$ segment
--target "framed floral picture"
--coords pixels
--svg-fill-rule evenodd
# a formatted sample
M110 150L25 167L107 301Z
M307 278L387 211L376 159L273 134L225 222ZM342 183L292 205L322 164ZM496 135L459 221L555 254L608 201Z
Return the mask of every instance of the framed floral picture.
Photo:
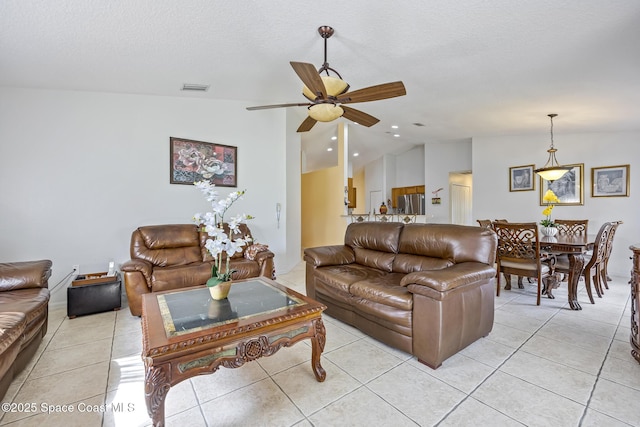
M220 187L237 187L237 147L179 138L170 137L170 183L193 185L194 182L206 180Z
M584 205L584 163L576 164L565 165L573 168L567 172L560 178L552 182L545 180L540 177L540 206L547 205L543 201L543 195L549 188L555 193L560 202L554 204L567 206L574 205Z
M625 165L591 168L592 197L629 197L629 173L630 165Z
M534 165L527 165L523 166L509 167L509 174L510 190L511 192L518 191L531 191L535 189L535 182L533 174Z

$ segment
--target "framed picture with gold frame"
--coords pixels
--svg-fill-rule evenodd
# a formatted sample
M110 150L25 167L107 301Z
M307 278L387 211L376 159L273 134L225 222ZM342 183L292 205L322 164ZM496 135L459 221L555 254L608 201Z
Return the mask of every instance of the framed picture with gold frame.
M584 163L576 164L563 165L573 167L560 178L552 182L545 180L540 177L540 206L547 205L543 201L543 196L548 189L552 190L560 200L556 205L562 205L567 206L584 204Z
M533 172L535 165L525 165L523 166L509 167L509 172L510 192L519 191L530 191L535 190L535 181Z
M629 175L630 165L623 165L603 167L597 167L591 168L591 173L592 197L629 197Z

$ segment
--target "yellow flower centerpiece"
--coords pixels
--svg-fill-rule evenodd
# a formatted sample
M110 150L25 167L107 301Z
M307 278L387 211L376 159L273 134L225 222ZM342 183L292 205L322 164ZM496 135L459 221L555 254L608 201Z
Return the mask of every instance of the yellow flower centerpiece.
M556 225L551 218L551 215L554 207L554 203L558 203L560 201L553 191L549 188L545 193L543 197L543 201L547 204L546 208L542 212L546 218L541 221L542 229L541 228L542 233L548 236L553 236L557 234L557 230Z

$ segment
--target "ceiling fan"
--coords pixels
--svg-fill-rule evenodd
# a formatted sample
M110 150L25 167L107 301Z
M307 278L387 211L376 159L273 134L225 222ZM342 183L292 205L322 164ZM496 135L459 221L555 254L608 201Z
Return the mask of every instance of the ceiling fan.
M372 86L349 92L349 86L335 69L329 67L327 60L327 39L334 34L334 28L327 26L322 26L317 30L324 41L324 63L317 71L312 64L292 61L291 65L298 76L304 84L303 95L311 102L301 103L293 103L248 107L247 110L256 110L297 106L307 106L309 115L298 128L296 132L305 132L310 130L318 121L329 122L342 117L367 127L376 124L380 120L370 115L345 105L353 103L373 101L406 95L404 84L400 81ZM329 71L334 73L337 77L330 76ZM322 72L326 72L326 76L321 76Z

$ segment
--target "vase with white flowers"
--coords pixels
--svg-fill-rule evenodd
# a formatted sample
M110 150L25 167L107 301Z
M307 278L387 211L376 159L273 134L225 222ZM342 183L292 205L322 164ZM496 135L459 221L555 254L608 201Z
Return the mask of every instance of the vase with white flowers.
M238 191L230 193L226 198L220 198L214 184L208 181L198 181L193 184L205 195L207 201L211 203L212 210L203 214L199 213L194 215L194 220L209 237L206 241L205 247L214 259L212 267L212 276L206 283L213 299L225 299L230 289L232 275L236 270L230 268L230 259L237 252L242 252L242 247L248 243L248 239L242 238L236 238L232 240L232 236L239 231L239 225L254 217L245 214L241 214L230 218L228 222L228 234L224 228L226 212L234 203L244 195L246 191Z
M540 222L542 226L541 231L544 235L549 236L554 236L558 233L557 225L552 221L551 216L552 212L555 205L552 203L557 203L560 201L553 191L549 188L545 193L543 197L543 202L547 204L546 208L541 212L547 217Z

